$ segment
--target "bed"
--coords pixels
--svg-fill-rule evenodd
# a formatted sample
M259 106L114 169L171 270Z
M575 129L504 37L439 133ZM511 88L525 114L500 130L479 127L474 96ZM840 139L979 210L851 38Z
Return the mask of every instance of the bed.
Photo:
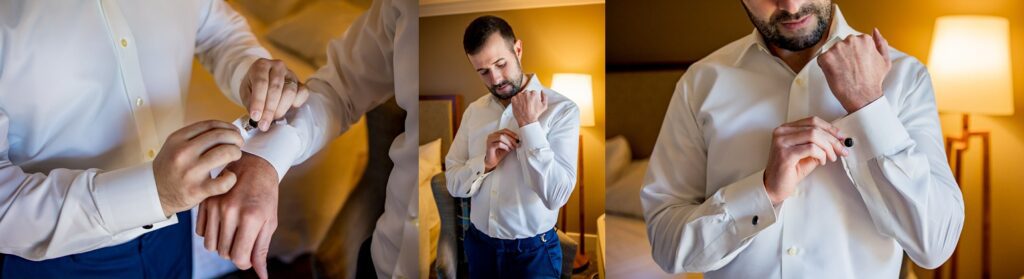
M606 133L609 137L606 142L606 213L599 221L599 232L600 254L609 265L604 266L605 278L701 278L701 274L667 274L653 261L639 195L649 157L657 138L665 112L676 83L683 73L681 69L629 70L622 71L609 71L606 84L608 89L607 102L618 104L607 108L608 120L606 124ZM627 115L631 117L614 117Z

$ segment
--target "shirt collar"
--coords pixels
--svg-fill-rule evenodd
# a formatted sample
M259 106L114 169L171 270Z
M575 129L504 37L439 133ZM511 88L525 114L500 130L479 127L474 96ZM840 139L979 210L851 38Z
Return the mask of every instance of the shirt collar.
M844 39L851 35L861 34L848 25L848 24L838 6L834 4L832 21L830 25L828 38L825 43L819 50L817 54L823 53L832 47L835 43ZM755 50L761 51L771 56L771 54L760 32L755 28L750 35L744 37L743 41L744 50L737 58L733 65L738 65L749 53Z

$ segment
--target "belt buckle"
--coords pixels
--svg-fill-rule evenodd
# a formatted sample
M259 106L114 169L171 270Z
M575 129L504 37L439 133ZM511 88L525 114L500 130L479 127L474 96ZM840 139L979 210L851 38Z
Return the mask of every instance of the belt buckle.
M540 239L543 241L541 242L546 242L546 232L545 234L541 234L540 237Z

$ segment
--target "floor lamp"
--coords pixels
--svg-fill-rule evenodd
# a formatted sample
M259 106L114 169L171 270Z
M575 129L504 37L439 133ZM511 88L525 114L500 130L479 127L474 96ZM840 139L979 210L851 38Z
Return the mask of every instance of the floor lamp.
M567 97L576 103L580 111L580 127L596 127L593 102L592 78L589 74L554 73L551 89ZM579 137L577 174L578 186L579 229L580 241L580 247L577 251L573 266L575 272L586 269L589 264L589 259L586 254L585 217L586 208L585 205L585 190L583 181L584 159L583 137L581 133ZM563 217L566 211L563 211Z
M1005 18L989 16L965 15L939 17L936 21L929 63L929 70L933 78L937 105L940 112L962 113L962 129L960 135L947 137L945 147L949 162L953 167L955 178L965 195L971 193L963 190L962 180L964 155L972 138L981 138L982 163L981 200L982 227L981 246L981 278L990 278L991 251L990 226L991 187L990 182L990 133L986 131L974 131L969 128L969 114L1004 116L1013 115L1013 93L1009 43L1009 21ZM947 265L951 278L958 278L958 254L955 250Z

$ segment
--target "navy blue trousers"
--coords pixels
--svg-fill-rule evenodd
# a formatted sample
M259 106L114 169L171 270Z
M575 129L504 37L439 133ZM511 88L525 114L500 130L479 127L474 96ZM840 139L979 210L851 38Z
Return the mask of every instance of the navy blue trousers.
M561 273L562 259L562 253L558 237L554 229L538 235L524 239L508 240L492 238L471 225L465 237L464 247L468 260L469 278L559 278Z
M145 234L129 242L88 252L41 261L32 261L12 255L4 255L0 278L140 278L190 278L192 274L192 257L191 240L192 232L190 211L185 211L177 214L178 223Z

